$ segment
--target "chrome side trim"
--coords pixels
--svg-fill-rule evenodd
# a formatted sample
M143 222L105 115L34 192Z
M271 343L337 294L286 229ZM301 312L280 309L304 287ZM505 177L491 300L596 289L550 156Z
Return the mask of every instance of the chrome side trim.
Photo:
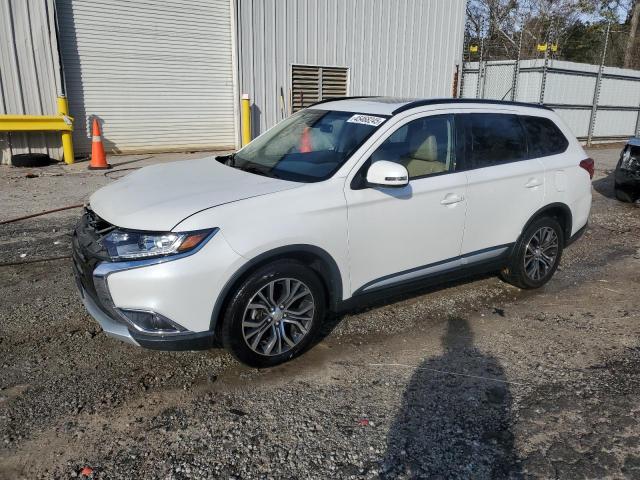
M461 263L462 261L462 265L467 265L494 258L499 256L507 251L509 247L499 247L488 251L484 251L474 254L470 254L466 256L462 256Z
M458 267L463 264L461 259L456 259L432 266L429 266L403 274L402 274L373 283L362 290L365 291L386 286L405 281L436 273Z
M511 245L500 246L473 252L446 260L413 269L408 271L390 275L371 282L360 288L357 292L365 292L383 287L389 286L409 280L425 277L442 272L496 258L508 251Z

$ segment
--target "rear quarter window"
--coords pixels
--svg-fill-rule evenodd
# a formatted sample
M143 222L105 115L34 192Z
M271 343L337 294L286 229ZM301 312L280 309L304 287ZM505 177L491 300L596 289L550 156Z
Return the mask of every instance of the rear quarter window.
M553 121L547 118L542 117L522 116L520 118L527 135L529 156L533 158L543 157L558 154L564 152L568 147L569 143L564 135Z

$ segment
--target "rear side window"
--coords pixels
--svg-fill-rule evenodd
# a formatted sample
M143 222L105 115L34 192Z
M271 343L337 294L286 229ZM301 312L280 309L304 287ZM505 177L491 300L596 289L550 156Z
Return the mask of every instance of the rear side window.
M548 156L558 154L564 152L567 148L569 142L553 121L547 118L526 116L520 117L528 138L528 146L529 156L534 158Z
M467 169L482 168L527 159L527 146L524 131L517 116L508 114L475 113L459 115L464 127L463 140L464 156Z

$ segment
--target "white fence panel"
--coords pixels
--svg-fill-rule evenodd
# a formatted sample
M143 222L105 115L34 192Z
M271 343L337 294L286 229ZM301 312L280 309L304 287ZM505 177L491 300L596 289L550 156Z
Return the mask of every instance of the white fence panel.
M571 109L553 108L558 115L567 125L577 138L586 138L588 134L591 109Z
M596 85L596 77L552 72L548 72L547 77L546 86L544 99L545 103L556 104L588 105L590 109L593 99L594 89Z
M594 140L614 140L640 134L640 71L619 68L605 67L602 73L595 117L592 118L593 103L596 92L599 66L556 60L550 60L545 68L543 60L524 60L520 62L515 99L520 102L539 103L542 97L544 104L552 107L580 140L589 138L590 123L594 122L592 135ZM461 97L510 100L515 60L507 61L471 62L464 64ZM476 88L480 81L480 89Z
M596 121L594 131L594 138L606 138L629 137L634 135L635 124L637 117L637 111L631 111L607 110L599 109L597 113Z
M503 100L510 100L511 96L511 91L513 79L513 71L515 67L515 62L495 62L486 66L486 75L483 82L482 87L484 94L484 98Z
M640 104L640 80L631 80L615 78L608 78L604 77L602 81L602 86L599 101L599 105L625 105L638 107Z

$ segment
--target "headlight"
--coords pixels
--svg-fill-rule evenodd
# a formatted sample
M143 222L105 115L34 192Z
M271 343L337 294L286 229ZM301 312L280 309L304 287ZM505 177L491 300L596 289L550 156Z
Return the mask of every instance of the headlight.
M205 230L193 232L165 233L128 231L117 229L109 233L102 239L102 243L112 260L122 260L139 259L164 256L187 252L195 248L211 236L215 230Z

